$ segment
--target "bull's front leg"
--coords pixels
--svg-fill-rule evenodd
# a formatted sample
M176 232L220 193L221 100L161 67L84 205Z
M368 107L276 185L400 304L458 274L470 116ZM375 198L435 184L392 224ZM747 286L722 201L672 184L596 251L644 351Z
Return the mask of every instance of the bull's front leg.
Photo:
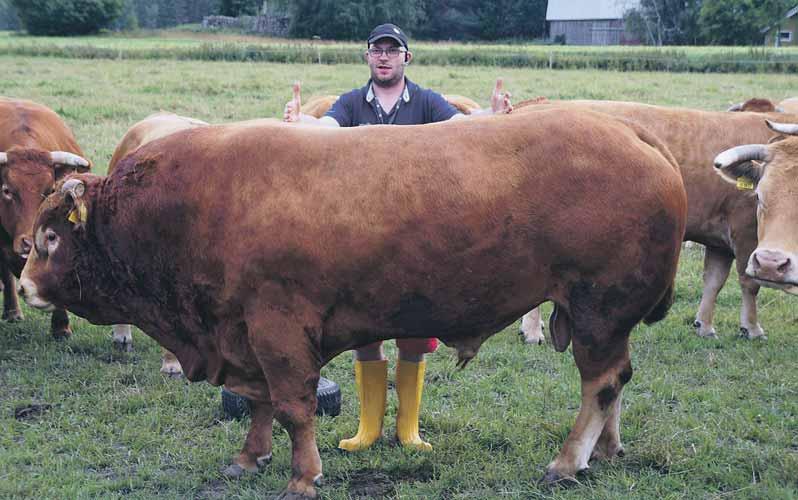
M6 264L4 258L0 255L0 277L3 287L3 297L4 301L2 319L11 322L17 322L23 320L23 315L20 309L15 280L14 276Z
M610 458L624 454L620 438L620 424L621 396L624 385L630 380L632 372L628 354L628 337L612 341L623 343L607 346L606 352L599 353L593 352L576 338L573 339L574 356L582 378L582 403L574 426L555 460L550 464L543 480L548 483L555 483L574 480L577 473L588 469L591 456L598 458Z
M740 336L747 339L759 339L766 340L767 336L758 321L757 306L757 297L760 287L754 280L745 274L745 269L748 263L748 258L741 255L737 262L737 267L741 292L740 331ZM747 253L742 255L750 255L751 251Z
M58 340L69 338L72 334L69 322L67 311L63 309L57 309L52 313L51 320L51 333L54 338Z
M255 473L259 471L272 460L272 433L274 410L271 401L250 400L251 425L241 452L231 465L222 472L227 478L237 478L248 472Z
M116 324L112 326L112 340L114 347L123 352L133 352L132 339L132 326L129 324Z
M320 332L319 322L310 323L302 314L289 315L264 306L256 306L246 311L247 326L250 344L267 379L275 417L288 432L292 443L292 475L286 489L278 498L317 498L316 486L321 484L322 466L315 438L316 391L320 374L320 365L317 347L312 345L310 332Z

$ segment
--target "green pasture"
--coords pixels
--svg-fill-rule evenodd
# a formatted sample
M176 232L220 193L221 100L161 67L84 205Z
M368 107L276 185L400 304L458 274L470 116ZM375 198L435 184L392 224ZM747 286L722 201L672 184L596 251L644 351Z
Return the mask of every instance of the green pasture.
M411 41L411 47L418 57L418 64L438 66L444 65L487 66L559 69L598 69L632 71L650 71L716 73L798 73L798 48L748 47L666 47L626 46L592 47L545 45L530 42L482 44L474 43ZM225 33L200 32L187 29L174 29L169 31L121 33L89 37L35 37L0 31L0 55L14 55L26 57L46 56L82 59L158 59L338 64L360 62L364 47L363 42L342 42L314 40L280 39Z
M760 320L770 339L753 342L737 338L740 295L734 275L720 296L716 317L717 340L698 339L691 326L701 293L701 248L684 251L674 306L667 319L651 327L638 327L631 337L635 374L624 394L622 432L627 456L610 463L595 463L577 486L567 489L545 487L537 482L570 431L579 405L579 378L570 353L558 354L549 346L524 346L516 336L517 324L489 340L466 370L456 370L454 352L444 347L430 357L420 426L435 450L428 454L404 450L387 439L369 451L349 456L336 450L337 441L356 432L357 412L350 355L338 356L322 373L342 385L344 404L341 416L318 418L317 436L326 475L322 498L484 499L505 498L608 499L623 498L670 499L722 498L789 499L798 497L798 299L768 289L760 292ZM241 448L249 421L223 421L218 387L161 377L158 345L140 332L134 334L135 352L122 354L112 349L109 328L73 318L74 338L60 344L48 337L49 316L27 309L25 322L0 325L0 498L174 498L266 498L283 488L291 472L288 435L276 424L273 464L260 475L225 482L219 472ZM153 112L166 109L215 123L280 115L294 79L303 81L304 95L341 93L363 83L367 74L364 65L308 65L160 60L88 60L0 55L0 95L33 99L56 109L70 125L98 173L104 173L114 147L130 125ZM783 75L744 75L547 70L411 65L407 72L417 82L446 93L467 95L485 105L495 77L502 76L516 101L527 97L617 99L719 110L754 95L780 99L797 94L794 77ZM388 437L394 431L395 396L391 393L385 431ZM15 416L16 410L36 405L41 411Z

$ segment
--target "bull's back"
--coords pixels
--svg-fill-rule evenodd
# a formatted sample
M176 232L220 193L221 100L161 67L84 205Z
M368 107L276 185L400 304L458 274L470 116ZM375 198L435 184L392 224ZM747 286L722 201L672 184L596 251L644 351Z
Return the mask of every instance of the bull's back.
M132 237L133 242L164 253L156 260L179 263L181 278L223 284L215 299L228 300L252 293L253 284L277 283L276 289L295 283L321 303L349 289L354 303L372 302L377 315L385 313L413 289L432 304L472 304L476 293L482 306L505 318L522 313L535 293L543 300L547 277L569 262L588 274L608 267L607 262L628 262L647 254L636 244L620 252L619 241L645 242L658 230L679 239L684 193L678 173L660 152L622 124L591 113L540 112L531 128L522 117L507 117L420 126L332 130L267 123L211 127L180 132L139 150L124 160L108 181L117 194L117 210L128 218L125 230L146 232ZM485 320L473 311L465 315L453 308L434 312L456 327ZM540 285L521 298L486 290L501 275L508 294L529 286L531 276L541 273ZM617 264L609 281L629 271ZM431 152L429 137L441 146Z

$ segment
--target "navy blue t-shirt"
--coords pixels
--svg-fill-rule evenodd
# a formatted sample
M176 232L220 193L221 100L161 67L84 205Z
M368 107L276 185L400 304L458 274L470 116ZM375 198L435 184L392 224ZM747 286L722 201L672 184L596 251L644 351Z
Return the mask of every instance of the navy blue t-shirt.
M341 96L325 114L336 120L341 127L381 124L412 125L431 123L448 120L458 112L443 96L431 90L423 88L405 78L405 87L402 95L392 110L383 110L373 92L371 79L364 87L353 90Z

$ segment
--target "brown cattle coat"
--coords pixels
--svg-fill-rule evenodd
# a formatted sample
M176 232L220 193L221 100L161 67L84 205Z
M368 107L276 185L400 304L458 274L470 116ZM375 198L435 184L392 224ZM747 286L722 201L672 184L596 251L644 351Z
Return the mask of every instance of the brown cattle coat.
M541 111L531 126L527 116L503 116L417 126L332 129L258 121L185 130L145 145L121 161L110 177L75 176L86 184L87 222L74 230L67 218L73 199L56 193L39 214L37 236L53 230L62 239L52 255L31 257L22 283L40 299L66 306L98 324L130 320L178 356L188 378L223 384L253 400L253 424L237 463L248 468L271 451L271 421L274 414L291 433L294 449L290 491L314 495L313 481L322 471L314 436L315 391L320 367L339 353L380 339L436 336L457 349L463 363L474 356L484 340L545 299L558 304L552 328L560 350L572 342L583 382L582 408L575 427L546 476L552 482L586 467L591 453L611 457L621 450L618 428L621 390L632 374L628 350L629 330L642 319L657 320L667 311L684 227L687 199L676 167L666 150L648 135L598 114Z

